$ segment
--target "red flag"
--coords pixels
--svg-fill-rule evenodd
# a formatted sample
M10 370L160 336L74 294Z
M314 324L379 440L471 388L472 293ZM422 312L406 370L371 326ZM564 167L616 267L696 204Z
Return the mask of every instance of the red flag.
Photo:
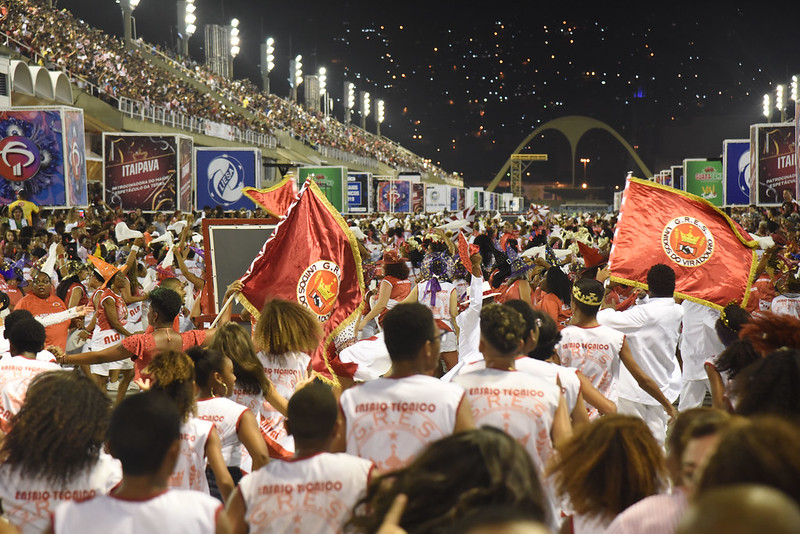
M463 234L464 233L459 232L457 242L458 253L462 263L469 273L472 267L470 256L470 248L469 244Z
M258 205L262 207L272 216L279 218L285 214L297 197L297 187L295 181L292 177L287 177L275 186L265 189L258 189L250 187L243 188L243 193Z
M291 206L241 280L244 285L241 295L242 304L257 317L265 302L274 298L297 301L311 310L320 320L324 333L323 342L312 356L313 369L324 378L337 384L339 375L353 376L355 365L339 362L335 343L344 349L342 344L354 339L356 322L360 316L364 293L364 284L360 255L356 239L339 213L328 201L314 181L307 180L296 202Z
M676 276L676 296L719 309L733 301L745 306L757 262L756 243L721 211L700 197L665 186L630 177L624 192L619 219L609 261L612 280L646 289L646 275L652 264L663 263L674 269Z

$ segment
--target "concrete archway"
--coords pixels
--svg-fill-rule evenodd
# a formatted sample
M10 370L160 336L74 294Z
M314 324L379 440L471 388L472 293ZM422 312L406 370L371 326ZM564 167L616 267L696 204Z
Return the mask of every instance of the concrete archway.
M556 130L562 133L568 140L571 150L572 172L572 180L575 181L576 155L578 143L585 133L593 129L604 130L613 136L629 153L645 176L651 176L651 172L631 146L618 132L604 122L586 116L565 116L548 122L537 128L514 150L513 154L519 154L537 135L546 130ZM491 192L495 189L501 180L509 170L510 158L504 165L489 185L486 190Z

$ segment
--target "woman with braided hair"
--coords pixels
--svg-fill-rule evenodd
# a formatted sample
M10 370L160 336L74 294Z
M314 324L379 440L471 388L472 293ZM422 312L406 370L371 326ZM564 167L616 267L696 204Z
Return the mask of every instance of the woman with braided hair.
M121 478L122 474L119 463L101 450L109 420L111 403L107 396L94 384L92 379L81 373L55 370L39 374L28 387L26 401L13 419L11 428L0 447L0 496L6 518L24 534L43 532L48 526L51 515L59 503L68 500L83 499L108 492Z
M195 368L192 360L186 353L174 351L166 351L155 357L149 364L145 372L153 378L152 391L163 391L174 401L182 417L183 422L180 433L181 441L180 455L168 484L170 488L190 489L210 493L209 485L205 472L206 462L215 475L216 483L223 500L226 500L234 488L234 482L228 470L222 453L220 437L213 422L203 420L197 417L197 408L195 398Z
M485 369L460 374L453 379L454 383L465 388L476 426L488 425L502 429L520 443L530 455L540 474L540 480L544 481L544 472L553 455L554 445L566 440L573 434L565 401L559 382L555 383L540 376L516 371L515 361L522 347L526 328L523 316L509 306L494 304L482 308L480 315L480 336L479 350L484 355ZM546 491L548 495L552 522L556 520L559 512L552 491Z

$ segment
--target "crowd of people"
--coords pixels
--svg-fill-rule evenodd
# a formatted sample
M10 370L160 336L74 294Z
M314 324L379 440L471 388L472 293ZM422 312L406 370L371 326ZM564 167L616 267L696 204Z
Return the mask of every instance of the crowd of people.
M269 135L281 129L314 148L327 147L376 160L400 170L425 172L444 178L445 172L424 159L384 138L373 135L353 125L346 125L320 112L263 92L248 80L230 80L187 58L175 58L174 69L161 69L147 58L154 56L164 56L160 49L139 39L136 47L125 46L122 40L91 26L65 9L50 8L45 0L12 0L4 17L0 17L0 29L23 46L15 45L24 56L42 58L42 65L69 73L78 87L88 91L87 81L98 89L97 96L113 104L121 97L129 98L139 106L158 108ZM248 111L248 117L235 109L232 103ZM185 80L180 74L190 77L202 87Z
M733 302L721 311L675 298L676 272L666 264L649 265L646 291L609 281L607 263L617 221L615 213L535 216L482 213L453 225L444 214L377 214L348 218L359 245L368 291L353 338L337 356L356 370L333 385L314 376L310 359L323 340L319 320L299 303L271 299L257 317L232 317L229 308L209 328L201 219L220 215L215 208L191 214L127 212L96 201L88 210L46 210L29 203L23 196L3 213L9 219L0 226L2 335L0 367L0 490L6 529L24 532L109 532L125 522L135 531L204 532L486 532L504 525L532 532L715 532L732 523L741 533L767 527L773 532L796 532L800 527L800 462L794 446L800 436L800 307L798 213L790 198L782 209L746 208L732 214L763 246L747 307ZM242 290L241 282L233 282L226 297ZM258 210L236 216L264 216Z

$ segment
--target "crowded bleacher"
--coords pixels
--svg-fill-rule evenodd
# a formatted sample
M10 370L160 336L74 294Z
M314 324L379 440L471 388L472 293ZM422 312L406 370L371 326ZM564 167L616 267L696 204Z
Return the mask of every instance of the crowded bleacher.
M252 198L252 208L149 211L126 206L90 179L87 206L38 207L20 181L12 184L18 198L0 208L0 533L98 533L118 532L221 533L633 533L800 532L800 207L788 189L780 206L733 207L727 214L698 197L632 177L628 180L622 209L588 212L538 205L521 214L469 206L464 211L336 213L312 178L298 188L288 179ZM68 72L76 86L112 104L122 98L265 134L288 133L311 146L334 148L396 167L444 177L446 173L389 141L262 92L248 81L227 81L195 63L139 41L133 48L45 2L14 0L0 12L0 28L21 55ZM212 262L231 260L214 251L209 226L229 219L272 232L246 271L226 287L217 287ZM648 199L669 197L670 208L634 200L634 186ZM154 65L150 56L172 63L169 71Z

